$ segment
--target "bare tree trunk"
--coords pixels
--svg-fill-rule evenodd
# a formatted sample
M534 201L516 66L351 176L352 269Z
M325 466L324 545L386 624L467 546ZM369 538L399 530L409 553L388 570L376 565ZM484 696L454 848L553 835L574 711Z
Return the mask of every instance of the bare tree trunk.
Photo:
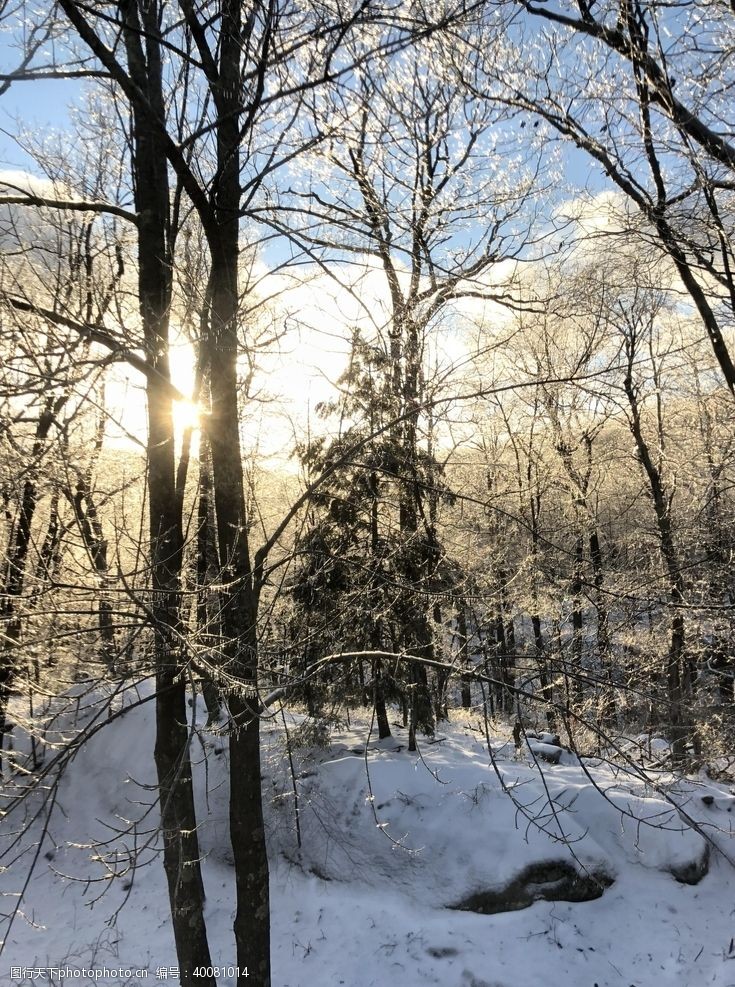
M501 566L497 571L499 597L496 627L496 632L500 670L503 683L502 700L503 709L506 714L511 715L515 708L515 629L512 615L508 615L507 594L507 572Z
M435 678L435 703L434 716L437 721L442 720L447 721L449 718L447 699L447 688L450 672L446 669L441 670L437 670ZM442 612L440 604L437 602L434 606L433 618L436 627L441 627L442 623ZM443 649L437 655L437 644L435 643L432 650L435 658L442 661L444 660Z
M168 355L173 252L166 157L148 116L133 108L134 135L133 162L136 207L139 216L138 239L138 272L140 308L148 361L155 372L148 377L148 466L150 546L156 664L156 733L155 756L163 833L164 861L182 987L216 987L213 976L194 977L194 971L211 966L203 909L204 897L191 771L187 717L186 687L180 641L182 632L179 605L183 551L183 531L176 485L173 420ZM162 66L159 40L159 4L155 0L139 7L134 0L122 4L125 21L124 35L130 74L162 121L165 115L162 91Z
M4 748L8 726L7 711L17 672L17 657L16 650L22 634L22 618L19 608L25 582L27 561L32 539L32 526L38 502L38 488L35 476L31 473L23 484L18 514L3 566L2 591L0 598L0 705L0 757ZM56 415L66 399L61 397L55 403L49 395L37 423L32 455L33 461L38 461L43 452L43 448Z
M584 700L584 685L582 677L583 663L583 634L584 626L582 606L582 576L584 541L580 534L575 541L574 567L571 585L572 604L572 638L571 661L571 675L573 682L573 693L577 704L580 708Z
M229 250L212 260L212 337L208 342L212 373L212 410L210 432L220 562L223 574L222 611L224 667L231 683L228 689L228 703L235 726L230 737L230 829L236 876L237 909L234 926L238 967L266 987L270 982L269 880L262 811L259 727L257 688L257 603L250 565L238 422L236 370L237 348L237 215L234 209L234 235ZM249 987L242 973L238 987ZM239 195L239 170L236 174Z
M539 678L542 694L547 705L546 712L547 725L552 733L556 728L556 717L553 705L553 690L546 653L540 616L535 612L531 617L535 648L535 655L539 671Z
M457 631L460 644L458 658L458 664L462 667L466 667L468 660L468 637L466 611L466 605L464 600L461 600L457 608ZM461 700L463 709L470 709L472 705L471 681L465 674L461 678Z
M79 476L76 491L66 490L67 499L71 502L77 523L95 572L100 581L100 587L98 605L98 625L100 637L100 658L109 671L114 671L116 656L116 648L112 605L109 598L108 577L107 541L104 535L89 477Z
M684 602L684 583L674 539L670 508L660 471L654 463L642 429L638 401L629 372L623 383L631 411L630 424L639 459L647 476L658 529L661 555L667 572L672 610L670 646L666 669L668 700L668 717L671 735L673 759L679 763L684 760L686 752L687 729L683 721L683 667L686 641L684 615L681 607ZM629 355L632 362L632 347Z
M379 659L375 659L372 664L373 688L373 699L375 714L378 726L379 739L384 739L392 735L389 723L385 699L385 690L382 663ZM370 511L370 528L372 563L377 579L379 548L379 516L378 512L380 487L378 473L373 470L370 475L371 506ZM383 646L383 618L379 617L374 623L372 643L376 650L381 650ZM376 584L375 588L378 592L380 587Z
M546 718L550 731L554 732L556 727L556 717L553 705L554 697L551 668L544 641L541 618L538 609L538 570L537 565L540 536L539 519L541 511L541 497L538 484L538 475L536 475L535 489L532 483L532 464L529 456L527 471L529 506L531 525L531 553L533 565L533 584L532 588L533 610L531 617L535 650L535 656L539 671L539 678L542 694L547 705Z
M610 656L609 619L603 587L604 581L601 544L597 528L593 525L589 535L590 558L592 565L595 590L595 602L597 614L597 647L599 675L602 680L598 690L600 697L599 711L600 719L603 724L609 724L614 716L615 706L614 689Z
M204 677L202 691L208 711L208 725L216 723L220 718L222 711L220 699L220 690L215 679L212 666L220 663L215 657L215 649L219 648L221 633L219 618L211 616L208 598L212 590L210 586L210 569L218 570L216 551L213 544L214 534L212 530L213 508L211 501L211 467L206 429L202 428L200 435L199 493L197 507L196 603L196 620L198 640L207 657L207 666L203 672Z
M216 133L218 174L212 193L214 221L207 235L211 254L211 321L205 342L210 370L212 406L209 429L219 554L223 576L222 609L223 647L226 669L231 681L227 696L234 727L230 737L230 833L235 866L236 888L236 913L234 923L239 987L247 987L254 982L261 987L270 986L270 932L269 877L262 808L260 746L257 689L257 621L258 600L251 567L239 427L237 380L238 326L238 283L241 141L241 69L244 10L239 0L223 0L217 78L211 87L218 114ZM270 31L266 30L262 44L267 45Z
M373 689L374 705L378 729L379 739L384 739L391 736L391 731L387 713L383 683L382 670L382 662L378 659L373 660Z

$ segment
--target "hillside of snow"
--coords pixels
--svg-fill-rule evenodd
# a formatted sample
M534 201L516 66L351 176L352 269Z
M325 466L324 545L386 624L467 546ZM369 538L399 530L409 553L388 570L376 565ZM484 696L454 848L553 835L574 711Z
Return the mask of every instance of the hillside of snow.
M731 856L735 798L727 785L655 775L655 786L629 772L564 753L557 765L544 762L527 745L520 754L501 737L490 737L492 757L478 723L470 717L449 724L417 754L409 754L403 729L380 743L369 734L369 719L353 718L350 727L334 731L327 746L306 746L298 715L286 714L297 794L291 779L282 717L263 725L263 775L271 869L273 983L279 987L367 987L390 984L451 987L669 987L729 986L735 984L735 872L719 850ZM77 752L54 789L51 773L45 786L2 820L4 947L0 960L0 983L38 983L32 969L55 967L146 970L149 976L99 978L97 982L129 987L175 980L170 974L176 963L162 863L159 857L153 762L153 707L145 702L106 724ZM193 749L207 900L206 915L213 963L233 964L234 887L227 827L227 740L202 728L207 715L197 703ZM234 979L224 976L219 987L232 987ZM79 721L95 716L92 703Z

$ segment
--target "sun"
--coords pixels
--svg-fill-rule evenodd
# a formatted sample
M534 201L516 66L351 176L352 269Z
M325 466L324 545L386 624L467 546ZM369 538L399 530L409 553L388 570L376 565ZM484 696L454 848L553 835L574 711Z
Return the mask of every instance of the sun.
M188 400L182 400L173 402L173 412L174 426L176 431L179 435L188 429L195 430L199 429L202 410L199 404Z
M171 380L182 396L181 400L174 400L172 410L175 432L179 441L185 432L190 429L195 432L200 428L202 411L200 404L183 396L191 394L194 386L196 359L194 348L182 333L174 331L174 335L169 352L169 360Z

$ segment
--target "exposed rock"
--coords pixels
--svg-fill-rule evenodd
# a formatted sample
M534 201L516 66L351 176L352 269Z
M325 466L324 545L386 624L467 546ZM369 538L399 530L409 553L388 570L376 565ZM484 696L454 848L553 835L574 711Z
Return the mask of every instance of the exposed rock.
M670 872L675 879L680 883L691 885L697 885L709 871L709 845L705 845L701 856L697 859L684 864L674 865L670 868Z
M503 888L478 891L450 907L457 910L466 910L484 914L495 914L501 912L518 910L528 907L538 900L580 902L600 898L605 889L613 884L613 877L601 870L581 874L568 860L552 860L528 865L518 876Z

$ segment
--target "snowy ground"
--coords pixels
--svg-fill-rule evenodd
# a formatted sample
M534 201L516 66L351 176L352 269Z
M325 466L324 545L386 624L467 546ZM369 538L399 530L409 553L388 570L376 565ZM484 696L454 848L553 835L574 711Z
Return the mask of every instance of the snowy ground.
M279 717L264 728L264 790L268 796L268 833L272 864L273 980L275 987L313 987L389 985L459 987L649 987L735 986L735 870L716 852L711 852L709 873L695 886L678 882L671 874L695 870L707 852L704 838L684 825L667 798L603 765L564 754L559 765L537 764L530 751L520 758L497 737L493 767L482 735L469 721L448 726L437 743L423 745L420 758L407 752L403 730L387 741L367 743L368 723L360 720L333 736L330 747L294 751L303 848L296 846L293 795ZM65 772L34 871L0 959L0 984L52 982L33 971L54 967L141 971L96 980L120 986L179 982L167 973L176 965L162 865L158 855L153 785L151 704L127 712L85 744ZM235 900L227 836L226 740L200 733L194 743L207 902L206 913L213 963L234 964L231 926ZM482 915L452 907L509 881L528 863L565 860L581 873L603 873L613 882L595 901L538 901L523 910ZM691 782L675 785L661 775L669 796L724 850L734 854L735 798L727 786ZM42 829L38 820L24 856L8 853L0 883L7 915L26 877ZM1 825L5 847L22 819L11 814ZM224 975L219 987L231 987L235 980Z

